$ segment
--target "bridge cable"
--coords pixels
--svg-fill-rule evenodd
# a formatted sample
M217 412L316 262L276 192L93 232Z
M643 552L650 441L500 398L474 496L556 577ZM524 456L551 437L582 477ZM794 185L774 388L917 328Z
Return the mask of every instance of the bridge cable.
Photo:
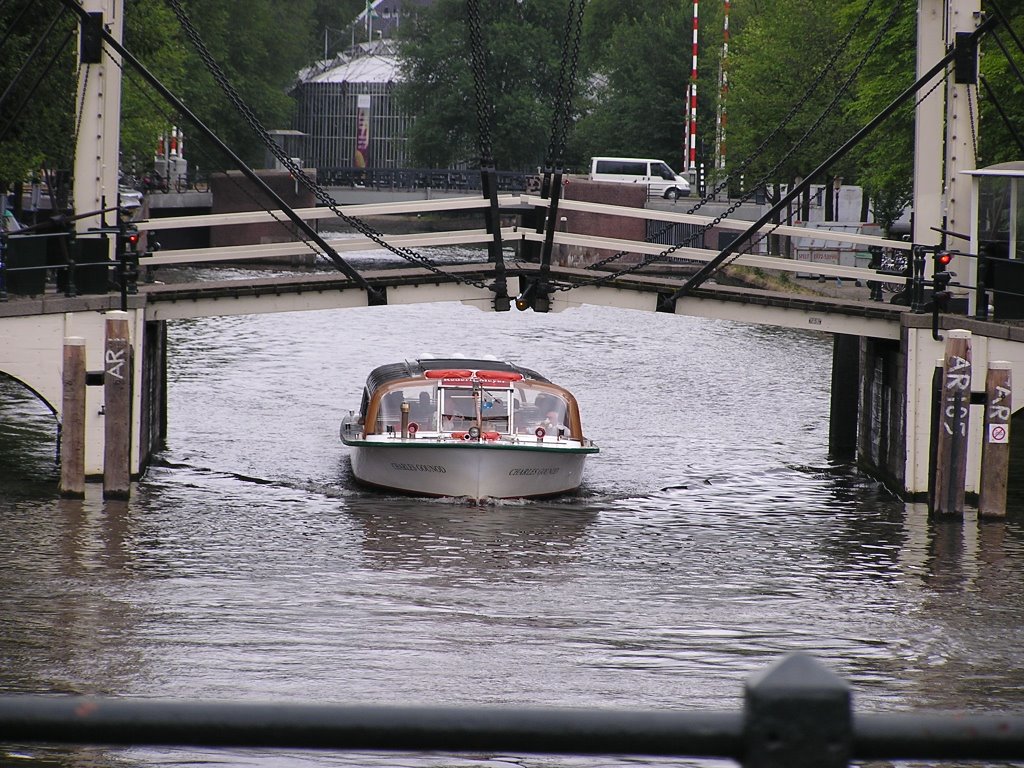
M688 210L686 214L694 214L705 204L711 201L739 175L743 175L752 163L761 156L778 135L791 121L820 86L824 78L833 68L840 55L846 50L856 31L864 21L875 0L869 0L842 40L835 48L828 61L822 66L799 100L794 103L788 113L751 153L732 168L726 177L705 194L699 202ZM751 186L749 193L740 197L738 202L713 221L687 236L678 246L690 246L753 196L769 174L763 174L761 179ZM597 269L628 254L623 250L589 266L585 269ZM674 224L670 223L646 239L650 243L673 228ZM632 267L629 271L635 271L668 255L671 251L658 255L648 261ZM883 30L890 25L895 11L900 6L896 3ZM784 156L784 160L793 155L794 149Z
M628 274L636 272L653 263L664 259L681 248L690 245L698 237L713 228L730 215L752 196L754 190L768 179L811 138L817 128L837 107L841 98L852 85L860 71L880 44L885 31L891 26L899 9L899 4L895 4L891 10L886 24L880 27L873 40L862 56L859 63L836 92L831 102L797 141L792 144L789 149L772 168L766 172L748 194L743 196L701 229L656 255L647 256L637 263L578 285L588 285L611 281ZM792 108L785 119L744 163L752 162L767 144L796 114ZM744 234L731 243L732 250L738 250L749 234ZM602 265L620 257L627 252L620 252L595 264ZM844 45L864 18L863 13L847 35ZM799 102L799 106L803 105L811 94L810 89ZM814 89L820 81L824 68L815 81ZM808 177L808 184L815 177L816 173ZM776 224L771 231L781 226L781 222ZM687 212L698 210L699 205ZM571 291L571 287L558 289ZM744 253L734 254L734 259ZM763 237L749 246L761 241Z
M51 21L40 37L33 49L22 64L18 71L8 83L2 94L0 94L0 107L1 109L15 87L28 70L33 61L41 51L44 45L54 29L64 16L67 11L67 7L63 7Z
M168 0L186 35L192 43L206 67L229 100L254 133L290 173L319 200L350 226L383 248L408 261L423 267L435 274L448 280L488 290L483 282L466 278L439 268L424 256L408 248L393 245L384 240L383 235L360 219L346 214L338 208L338 203L314 180L286 154L239 95L211 54L192 23L177 0ZM314 239L342 271L352 270L317 234ZM302 222L309 233L314 231ZM345 270L338 263L345 264Z
M495 278L490 289L495 292L494 305L495 311L506 311L510 306L501 235L500 214L497 198L497 175L493 154L491 127L493 123L493 104L487 87L486 70L486 49L483 43L482 27L478 0L467 0L467 19L470 35L471 66L474 83L481 182L482 196L490 202L489 207L484 211L486 230L493 235L488 244L489 259L495 266Z
M180 124L183 117L180 113L171 114L162 103L153 98L149 90L142 87L133 76L131 69L125 69L121 62L115 60L114 62L122 72L123 81L132 86L141 97L148 101L153 109L163 115L168 124ZM258 197L251 187L242 184L238 178L225 174L225 179L231 182L237 190L270 216L276 223L283 227L288 227L289 222L281 216L281 212L269 207L264 200ZM290 234L297 236L302 244L306 246L314 258L326 258L325 254L316 248L314 243L301 232L294 232L288 230ZM214 164L214 159L206 150L201 142L193 147L193 152L198 151L203 158ZM133 183L129 186L145 192L146 186Z
M884 25L878 28L871 43L864 52L859 62L836 91L832 100L813 123L782 158L757 181L755 188L765 184L793 154L809 140L828 116L837 108L842 97L852 86L863 68L881 43L886 31L891 28L901 8L897 2L892 7ZM737 250L729 259L723 262L719 268L727 266L742 256L751 252L754 247L769 237L784 223L780 220L767 231L762 233L755 240L753 234L747 237L747 244L740 248L744 236L735 239L732 244ZM725 214L731 213L737 206L733 206ZM858 22L864 18L863 13ZM744 199L750 199L748 194Z

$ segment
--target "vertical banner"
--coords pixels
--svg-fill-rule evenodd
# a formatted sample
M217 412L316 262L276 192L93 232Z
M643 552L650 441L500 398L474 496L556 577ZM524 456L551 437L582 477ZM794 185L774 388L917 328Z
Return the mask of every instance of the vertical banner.
M370 113L371 99L370 95L359 95L357 103L357 115L356 146L354 160L355 167L362 169L367 168L369 163L370 131Z

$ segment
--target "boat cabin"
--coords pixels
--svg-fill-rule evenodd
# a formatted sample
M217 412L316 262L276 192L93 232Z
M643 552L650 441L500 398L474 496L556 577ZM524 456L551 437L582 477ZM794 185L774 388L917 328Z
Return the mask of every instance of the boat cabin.
M492 440L520 435L583 440L578 404L571 393L531 370L510 364L486 360L459 360L427 360L384 366L371 372L364 391L361 413L364 434L430 434L460 439L469 434Z

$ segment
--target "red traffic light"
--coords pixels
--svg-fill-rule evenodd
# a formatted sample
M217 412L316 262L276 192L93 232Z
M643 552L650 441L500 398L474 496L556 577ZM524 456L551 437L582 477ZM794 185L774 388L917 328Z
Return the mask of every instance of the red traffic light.
M936 264L944 267L952 261L953 255L948 252L938 252L935 257Z
M128 240L129 244L133 245L137 244L140 236L136 233L132 233L128 235Z

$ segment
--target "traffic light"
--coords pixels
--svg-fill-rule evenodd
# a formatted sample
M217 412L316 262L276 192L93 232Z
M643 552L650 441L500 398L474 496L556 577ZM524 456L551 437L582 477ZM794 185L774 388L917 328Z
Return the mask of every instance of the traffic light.
M938 252L935 256L935 264L936 270L933 275L933 301L936 310L944 312L948 311L952 294L948 287L951 279L957 274L945 268L952 259L952 254L945 252Z
M133 256L138 254L139 233L137 228L133 225L129 225L126 227L125 238L125 250L126 254Z

